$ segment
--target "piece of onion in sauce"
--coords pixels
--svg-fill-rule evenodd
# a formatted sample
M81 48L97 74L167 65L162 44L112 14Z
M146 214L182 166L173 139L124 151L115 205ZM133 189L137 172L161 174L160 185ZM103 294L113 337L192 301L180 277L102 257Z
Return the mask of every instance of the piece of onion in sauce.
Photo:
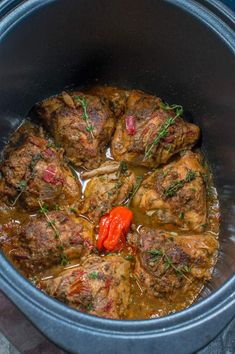
M125 117L126 130L127 130L128 135L134 135L136 132L136 121L134 116L133 115L129 115Z

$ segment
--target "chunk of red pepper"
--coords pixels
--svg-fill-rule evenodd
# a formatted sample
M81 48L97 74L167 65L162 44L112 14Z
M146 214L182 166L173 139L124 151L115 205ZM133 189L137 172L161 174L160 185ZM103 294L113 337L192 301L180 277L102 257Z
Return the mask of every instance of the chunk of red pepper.
M126 207L122 206L118 206L111 210L111 212L106 214L101 218L100 223L99 233L97 246L99 250L103 249L103 248L109 251L120 250L125 243L126 239L126 235L128 232L133 218L133 214L131 210Z
M64 182L63 178L61 177L57 177L56 174L56 170L55 166L51 165L50 165L43 171L43 175L42 177L45 182L55 185L63 184Z
M130 115L129 115L125 117L126 130L127 130L128 135L134 135L136 132L136 121L134 116Z

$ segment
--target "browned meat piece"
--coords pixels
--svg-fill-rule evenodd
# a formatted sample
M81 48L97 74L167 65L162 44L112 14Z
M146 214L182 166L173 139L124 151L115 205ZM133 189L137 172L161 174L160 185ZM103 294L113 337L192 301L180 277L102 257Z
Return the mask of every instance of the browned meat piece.
M142 227L138 233L132 236L132 243L137 246L137 259L135 271L136 276L140 285L145 287L149 293L159 297L169 295L174 295L175 290L181 288L182 293L188 292L195 282L203 282L211 278L211 273L215 260L218 243L214 237L210 235L194 235L172 236L171 232L166 232Z
M124 162L107 161L97 169L83 174L83 178L91 178L87 184L84 195L85 197L83 207L81 213L87 215L91 220L98 221L101 216L112 209L113 207L121 204L127 199L135 184L136 180L135 174L132 172Z
M138 165L142 165L148 167L156 167L161 164L166 162L175 154L184 149L192 147L198 139L199 135L199 129L196 125L185 122L180 116L180 108L177 109L178 114L171 109L166 105L157 97L151 96L139 91L132 91L129 96L125 113L118 123L112 142L111 148L113 156L116 160L123 160L132 162Z
M130 269L130 262L126 261L120 256L108 256L104 257L90 256L82 265L64 272L58 277L53 279L40 282L39 287L50 295L82 311L102 317L106 317L116 319L122 318L128 306L130 295L130 279L129 275Z
M204 172L201 160L200 155L189 151L177 160L173 162L161 169L157 170L144 180L141 186L133 200L133 205L150 216L152 221L156 223L172 223L177 225L186 230L190 229L200 231L202 231L205 225L207 217L206 192L203 176Z
M124 114L128 97L131 91L125 90L127 89L122 89L114 87L108 87L102 86L104 87L93 87L93 88L89 90L89 93L96 95L100 97L106 101L109 106L111 110L117 118Z
M29 209L39 208L38 199L45 202L50 205L56 204L69 205L80 198L81 188L80 184L75 178L63 160L63 150L52 146L50 142L43 138L32 134L28 135L23 135L19 137L18 141L8 147L5 152L5 157L1 167L2 177L0 184L0 195L13 205L19 200Z
M22 228L18 236L15 237L15 246L10 254L19 264L21 269L28 271L33 275L54 265L65 265L71 260L88 254L93 248L93 228L91 224L82 218L76 218L63 211L54 211L48 212L44 209L44 214L38 217L34 218Z
M62 94L48 99L39 104L37 109L45 124L55 139L56 143L61 144L65 150L67 156L76 167L81 166L90 169L97 167L105 160L105 149L110 140L114 130L115 124L115 119L107 104L101 98L79 92L72 92L68 93L64 92Z

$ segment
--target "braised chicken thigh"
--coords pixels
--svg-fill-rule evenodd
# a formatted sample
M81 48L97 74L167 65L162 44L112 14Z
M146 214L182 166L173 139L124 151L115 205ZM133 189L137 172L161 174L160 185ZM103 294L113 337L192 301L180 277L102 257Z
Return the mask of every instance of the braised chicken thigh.
M97 96L81 93L82 92L64 92L60 95L48 99L39 104L37 108L39 115L44 121L45 125L53 136L57 144L61 144L65 150L66 155L71 162L77 167L82 166L88 169L98 167L105 159L105 149L111 138L115 127L115 120L112 112L110 111L109 106L106 102Z
M132 162L139 165L156 168L161 164L165 163L174 155L180 151L194 146L199 136L199 128L195 125L184 121L181 116L182 112L182 107L174 105L170 106L165 104L157 97L148 95L140 91L132 91L128 97L126 109L124 114L117 124L116 130L112 141L111 148L113 157L117 160L122 160Z
M136 180L135 174L129 169L125 162L107 161L98 168L89 172L85 172L82 176L85 178L90 178L87 184L84 194L84 204L81 213L87 215L91 220L98 221L100 217L116 205L120 205L127 199L135 184Z
M58 277L46 281L42 281L39 285L46 293L78 309L98 316L119 319L125 314L128 306L130 295L130 263L119 256L108 256L104 257L94 256L90 256L82 265L64 272Z
M91 224L82 218L77 218L68 214L63 211L48 211L46 206L42 205L40 210L41 214L22 227L19 235L15 235L15 244L12 252L12 256L20 265L22 269L29 271L33 274L46 269L54 265L65 265L70 261L76 258L80 258L85 255L89 254L94 247L93 228Z
M217 242L213 236L209 235L173 235L168 232L142 227L138 233L130 237L130 241L137 249L137 259L135 269L135 273L140 283L143 284L146 291L158 297L164 296L173 295L175 290L181 288L183 292L187 292L193 282L200 280L203 281L210 279L212 266L215 264L211 256L216 252L217 246Z
M133 199L133 205L141 210L156 222L164 224L175 224L186 230L190 230L202 231L206 222L207 217L206 190L203 177L205 173L200 156L198 154L188 151L177 160L151 173L143 182L140 188Z
M81 188L80 184L75 178L68 167L63 158L63 150L55 147L51 142L43 137L30 134L28 135L22 134L14 144L10 144L5 151L4 160L0 168L2 175L0 182L0 194L7 203L13 206L19 201L27 208L31 210L39 209L38 199L50 205L60 204L65 205L69 205L73 204L75 200L80 198Z

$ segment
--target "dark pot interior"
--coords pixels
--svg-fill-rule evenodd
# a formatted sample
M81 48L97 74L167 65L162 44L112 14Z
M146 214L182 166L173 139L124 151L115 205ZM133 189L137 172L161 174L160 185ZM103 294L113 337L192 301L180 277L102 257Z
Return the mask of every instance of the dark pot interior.
M215 292L220 288L223 292L224 285L229 279L235 284L234 274L235 270L235 165L234 161L235 149L235 102L234 91L235 85L234 34L231 29L205 11L201 12L195 2L188 1L118 0L80 1L74 0L62 1L28 1L11 15L2 20L0 27L1 42L0 59L0 149L4 146L10 134L22 120L35 102L60 91L67 86L84 86L94 84L109 84L146 90L159 96L171 103L178 103L184 106L188 117L197 123L202 129L202 145L215 177L221 208L221 226L219 259L211 281L202 293L203 297ZM227 18L227 25L233 24ZM58 340L60 344L72 349ZM192 343L191 348L196 348Z

